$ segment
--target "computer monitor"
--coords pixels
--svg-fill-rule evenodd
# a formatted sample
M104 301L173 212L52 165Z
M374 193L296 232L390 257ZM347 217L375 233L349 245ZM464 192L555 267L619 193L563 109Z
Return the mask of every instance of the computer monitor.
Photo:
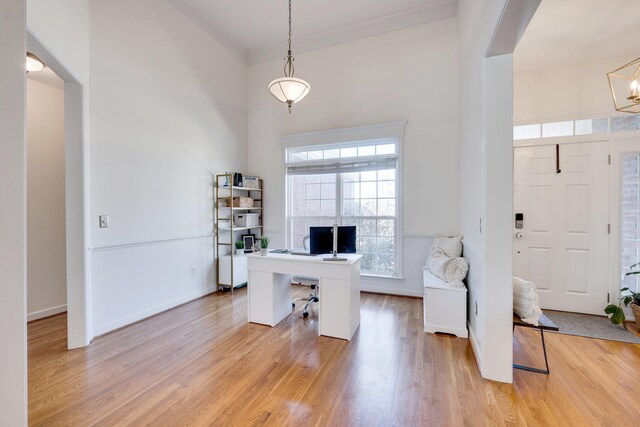
M322 254L329 254L333 252L333 226L327 226L325 227L310 227L310 253L315 255ZM338 232L337 253L356 253L356 226L338 226Z
M338 226L338 248L337 252L340 253L347 254L356 253L356 226Z

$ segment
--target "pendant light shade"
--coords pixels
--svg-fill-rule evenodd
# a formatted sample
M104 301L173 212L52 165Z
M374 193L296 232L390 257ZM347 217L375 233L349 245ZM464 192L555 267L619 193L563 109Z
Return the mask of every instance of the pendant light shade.
M298 102L304 98L310 91L310 84L304 80L294 77L294 60L291 48L291 38L292 34L291 25L292 21L291 16L291 0L289 0L289 27L288 50L285 60L284 71L284 77L273 80L268 86L271 94L279 101L287 104L289 112L291 114L291 108L293 104Z
M26 69L27 73L30 72L36 72L42 70L45 66L43 62L35 55L29 52L28 51L26 58Z
M310 91L310 85L304 80L292 77L284 77L273 80L269 85L269 89L272 95L281 102L291 105L303 99Z

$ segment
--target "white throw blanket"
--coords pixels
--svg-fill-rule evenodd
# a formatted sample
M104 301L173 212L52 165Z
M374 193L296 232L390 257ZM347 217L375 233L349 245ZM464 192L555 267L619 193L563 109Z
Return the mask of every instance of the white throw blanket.
M457 258L449 258L440 248L433 246L427 262L427 267L433 274L455 287L464 287L462 280L465 278L468 272L468 263L467 259L461 257Z
M539 297L537 289L534 283L522 279L517 277L513 277L513 310L524 322L539 326L539 319L542 314L542 312L539 306Z

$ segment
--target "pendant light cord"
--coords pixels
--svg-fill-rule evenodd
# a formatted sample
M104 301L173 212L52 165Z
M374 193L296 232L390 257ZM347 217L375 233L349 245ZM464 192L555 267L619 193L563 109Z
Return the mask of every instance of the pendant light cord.
M289 23L288 43L288 47L289 53L291 50L292 28L292 11L291 0L289 0L289 4L288 2L289 8L288 10L289 14L289 18L288 25Z
M292 11L291 0L289 0L288 5L289 18L288 25L289 23L288 44L288 53L285 64L284 68L284 72L285 76L289 77L293 77L294 73L293 59L292 54L291 48L292 30Z

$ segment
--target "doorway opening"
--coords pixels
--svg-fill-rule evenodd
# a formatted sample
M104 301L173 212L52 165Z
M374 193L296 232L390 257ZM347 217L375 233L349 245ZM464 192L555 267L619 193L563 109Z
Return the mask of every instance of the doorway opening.
M64 98L64 217L65 227L64 238L65 246L64 250L65 256L67 328L67 347L70 349L87 346L93 337L91 319L89 238L90 234L89 222L88 190L89 186L88 135L87 129L88 109L86 89L81 80L67 67L59 59L48 47L31 32L27 31L27 50L35 55L56 75L64 82L63 94ZM27 170L32 169L31 165L27 164ZM59 253L58 262L63 257ZM58 232L58 242L61 240ZM59 245L56 250L61 250Z
M50 68L46 67L41 70L28 73L26 82L27 92L27 275L27 321L36 320L67 311L66 236L64 121L64 82Z

